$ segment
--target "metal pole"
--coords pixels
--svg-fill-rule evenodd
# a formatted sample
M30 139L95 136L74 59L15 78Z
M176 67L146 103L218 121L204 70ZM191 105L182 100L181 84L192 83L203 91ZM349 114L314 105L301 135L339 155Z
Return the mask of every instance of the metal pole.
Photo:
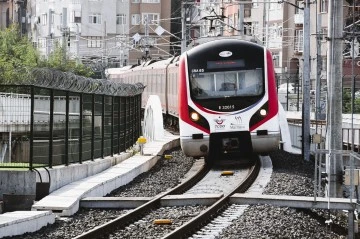
M66 65L66 60L67 42L67 38L66 40L67 34L67 8L63 8L62 13L62 20L63 20L62 24L63 46L63 64ZM70 34L69 32L69 36L70 38Z
M310 0L306 0L304 8L304 32L303 36L304 42L304 55L303 78L303 138L302 136L303 142L303 154L304 160L309 161L310 159Z
M65 151L65 165L68 166L69 164L69 136L70 138L69 129L69 107L70 107L69 103L70 99L69 95L69 91L66 91L66 97L65 118L65 137L64 141Z
M352 20L353 18L352 42L352 65L351 70L352 74L351 91L351 125L352 147L351 147L353 152L355 148L354 135L354 121L355 101L355 78L354 74L355 54L355 10L355 1L353 1L353 9L352 16L353 14Z
M92 137L91 140L91 160L94 160L94 156L95 142L95 102L96 104L95 98L95 94L92 94L92 110L91 108L92 114L92 118L91 123L92 121L91 130Z
M329 197L342 197L342 187L339 179L342 177L342 166L343 164L340 157L332 153L332 150L342 150L342 101L338 99L342 99L342 58L343 44L342 40L343 36L343 0L329 0L329 12L328 16L329 20L328 35L328 42L327 46L328 52L327 64L328 98L328 106L327 115L328 129L326 137L326 145L330 153L330 162L328 174L330 178L329 183L331 182L329 189Z
M51 25L52 13L52 9L49 9L48 16L48 34L47 49L47 56L48 58L51 52L51 41L52 37L51 28L52 23Z
M322 67L321 48L321 41L322 35L320 35L321 33L321 14L318 14L316 20L317 18L317 22L316 26L317 30L316 29L317 53L317 65L316 84L316 95L315 93L316 101L316 111L315 116L316 122L320 119L321 111L320 107L321 91L321 73ZM317 122L316 125L316 133L318 133L318 128L317 130L318 124Z
M9 155L9 163L11 163L11 158L12 150L12 146L11 142L12 138L12 133L11 128L10 126L9 135L9 141L8 145L9 145L8 149Z
M79 112L79 161L80 165L82 163L82 159L83 141L83 110L84 98L84 94L82 93L80 93Z
M185 7L185 3L182 3L181 14L182 26L181 49L181 53L185 52L186 50L186 20Z
M114 119L115 115L114 114L114 108L115 96L111 96L111 156L115 155L114 154L114 148L113 150L114 144L114 128L115 130Z
M239 26L238 28L241 36L245 35L244 34L244 4L240 4L239 6L238 15L238 22Z
M80 64L80 54L79 56L80 44L79 30L79 26L77 23L76 25L76 60L77 64Z
M32 170L33 168L33 162L34 158L33 156L34 148L33 150L34 144L34 111L35 107L34 102L35 102L34 97L35 93L34 90L34 86L31 86L31 90L30 88L31 93L30 118L30 143L29 141L30 147L30 156L29 163L30 161L29 169Z
M52 168L53 164L53 138L54 118L54 90L52 89L50 89L50 111L49 128L49 168Z
M105 95L102 95L102 105L101 122L101 157L104 158L104 151L105 143L104 145L105 135L105 121L104 123L105 119Z

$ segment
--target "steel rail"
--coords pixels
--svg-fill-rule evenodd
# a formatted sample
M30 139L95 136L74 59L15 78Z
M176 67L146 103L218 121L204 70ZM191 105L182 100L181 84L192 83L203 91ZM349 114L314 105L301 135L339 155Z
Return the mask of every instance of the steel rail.
M170 233L161 238L164 239L174 239L187 238L197 231L200 228L206 224L213 218L217 215L224 211L229 204L230 196L236 193L244 193L253 183L257 177L259 173L260 169L260 161L258 157L254 165L250 168L247 176L234 190L218 200L218 201L198 215L187 222Z
M98 226L74 238L77 239L86 239L101 238L117 230L124 228L136 220L140 218L146 213L155 208L160 207L160 199L168 195L175 194L180 194L184 192L193 186L198 182L210 171L210 167L205 164L191 177L171 190L161 193L148 202L133 210L132 211L120 216L119 217L104 224Z

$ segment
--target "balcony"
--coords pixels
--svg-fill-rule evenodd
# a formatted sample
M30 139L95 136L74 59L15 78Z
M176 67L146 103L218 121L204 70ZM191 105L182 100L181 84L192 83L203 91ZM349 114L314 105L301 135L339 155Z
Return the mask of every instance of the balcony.
M294 21L295 25L303 25L304 21L304 15L302 14L295 14L294 17Z

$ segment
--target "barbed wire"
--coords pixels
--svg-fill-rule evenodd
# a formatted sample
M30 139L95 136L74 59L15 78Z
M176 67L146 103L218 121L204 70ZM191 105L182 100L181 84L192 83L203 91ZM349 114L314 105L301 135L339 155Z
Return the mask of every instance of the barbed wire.
M31 79L35 79L31 83L36 86L50 88L54 89L71 91L73 92L93 94L99 94L115 96L132 96L141 94L144 90L145 86L141 83L132 84L118 83L113 82L105 79L95 79L77 75L71 72L63 72L59 70L47 68L34 68L31 73L32 76Z

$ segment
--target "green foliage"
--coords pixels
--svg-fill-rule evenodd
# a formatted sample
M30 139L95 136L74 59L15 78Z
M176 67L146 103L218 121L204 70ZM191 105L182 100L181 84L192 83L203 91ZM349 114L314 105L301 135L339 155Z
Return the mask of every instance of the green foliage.
M351 103L352 105L351 89L344 89L343 92L343 104L342 102L343 109L343 113L351 113L352 110ZM354 99L354 113L360 113L360 95L359 97L356 93Z
M51 68L59 70L65 72L71 72L77 75L85 76L87 77L91 77L94 73L90 68L82 64L78 64L75 60L71 59L63 53L66 51L63 48L60 44L56 44L52 53L50 54L48 59L46 60L41 61L40 66L43 67Z
M31 74L33 68L45 67L57 69L65 72L69 71L77 75L89 77L93 75L93 71L88 67L82 64L77 64L75 60L64 57L64 52L61 46L57 45L52 53L49 57L49 59L41 59L40 55L36 48L34 48L31 42L25 37L20 36L18 27L17 25L13 25L8 28L0 32L0 84L28 83L32 81Z
M38 62L39 56L36 50L32 45L25 37L21 37L18 33L18 29L16 25L12 25L12 26L0 32L0 84L9 84L17 82L26 82L31 80L29 73L33 67L36 67Z

